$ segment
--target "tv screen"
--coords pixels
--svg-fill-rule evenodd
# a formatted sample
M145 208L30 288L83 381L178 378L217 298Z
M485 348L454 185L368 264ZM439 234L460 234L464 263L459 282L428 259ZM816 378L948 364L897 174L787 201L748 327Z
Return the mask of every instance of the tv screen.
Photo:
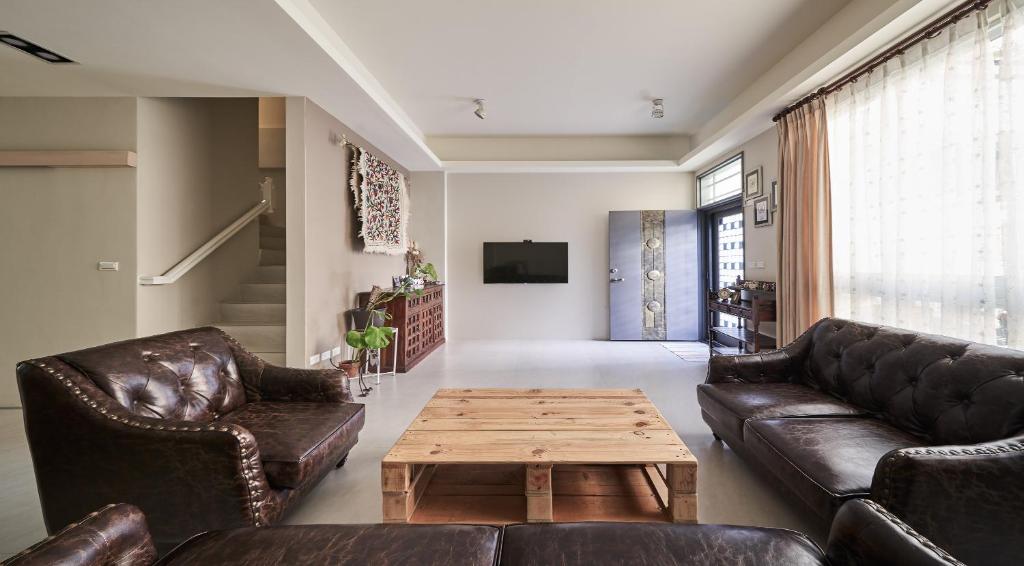
M484 284L501 283L568 283L568 242L485 242L483 248Z

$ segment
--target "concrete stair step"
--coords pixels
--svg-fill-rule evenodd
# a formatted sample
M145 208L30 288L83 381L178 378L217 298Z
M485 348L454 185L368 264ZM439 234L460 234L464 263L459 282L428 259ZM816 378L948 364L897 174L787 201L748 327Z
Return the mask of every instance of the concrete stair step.
M261 222L259 226L260 236L280 237L283 238L286 234L286 228L282 226L277 226L266 224Z
M248 302L286 303L286 284L282 283L244 283L240 285L240 297L243 301Z
M261 234L259 240L259 245L260 249L269 250L278 250L282 251L286 250L286 238L282 237L272 237Z
M286 266L280 265L272 266L259 266L252 275L252 282L261 283L279 283L284 284L286 281Z
M276 324L277 323L284 324L286 320L286 305L282 303L255 302L240 300L242 301L230 301L221 303L221 311L223 322L259 322Z
M278 366L285 367L286 361L286 356L285 352L252 352L254 354L270 364Z
M259 265L263 266L280 265L285 265L286 261L286 253L282 250L278 250L260 249L260 258Z
M270 324L235 322L222 322L213 324L237 340L248 350L252 352L284 352L286 343L285 324Z

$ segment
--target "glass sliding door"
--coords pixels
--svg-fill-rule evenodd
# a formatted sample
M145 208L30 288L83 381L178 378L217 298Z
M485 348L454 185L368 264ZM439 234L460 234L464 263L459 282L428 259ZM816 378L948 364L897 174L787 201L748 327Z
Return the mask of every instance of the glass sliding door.
M709 214L709 247L711 252L709 280L712 289L717 290L735 284L737 278L743 278L744 270L744 247L743 212L741 204ZM739 319L730 315L717 313L718 319L716 326L728 326L735 327L739 325Z

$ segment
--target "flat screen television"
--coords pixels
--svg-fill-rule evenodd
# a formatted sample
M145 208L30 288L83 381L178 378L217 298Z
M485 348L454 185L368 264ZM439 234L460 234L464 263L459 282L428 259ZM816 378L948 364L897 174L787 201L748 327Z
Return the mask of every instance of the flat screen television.
M522 242L485 242L483 246L484 284L511 283L568 283L568 242L540 242L524 241Z

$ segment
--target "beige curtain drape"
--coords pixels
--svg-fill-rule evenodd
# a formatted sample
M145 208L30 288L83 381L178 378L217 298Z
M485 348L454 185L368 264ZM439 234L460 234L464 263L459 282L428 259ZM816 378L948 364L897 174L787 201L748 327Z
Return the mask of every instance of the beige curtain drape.
M825 102L818 99L793 110L778 121L781 197L779 207L778 247L779 251L779 275L777 296L778 320L777 332L780 345L788 344L819 319L833 313L833 296L830 180Z

